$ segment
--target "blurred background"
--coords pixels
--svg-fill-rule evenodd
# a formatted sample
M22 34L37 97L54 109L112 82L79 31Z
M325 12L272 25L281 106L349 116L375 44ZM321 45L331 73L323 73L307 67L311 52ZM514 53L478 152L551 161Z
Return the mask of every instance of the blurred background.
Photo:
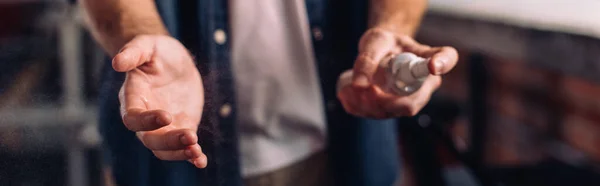
M425 109L415 117L401 119L399 144L403 150L404 168L401 185L446 185L450 186L491 185L515 186L528 185L600 185L600 68L600 0L429 0L430 6L417 38L420 42L432 45L451 45L459 50L461 59L456 69L445 77L442 86ZM0 185L17 186L98 186L111 185L111 179L101 161L100 139L96 127L96 109L101 65L105 60L103 51L97 46L86 31L81 11L75 2L63 0L0 0Z

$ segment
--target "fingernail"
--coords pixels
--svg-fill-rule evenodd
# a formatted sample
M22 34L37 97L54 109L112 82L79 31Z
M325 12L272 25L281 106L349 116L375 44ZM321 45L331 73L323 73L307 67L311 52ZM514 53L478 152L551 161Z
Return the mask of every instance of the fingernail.
M186 149L184 152L186 156L190 157L191 158L192 157L192 153L190 149Z
M363 86L367 86L369 85L369 81L366 75L361 74L357 76L354 81L355 85L361 86L365 87Z
M155 117L155 122L159 125L164 125L164 124L160 119L159 117Z
M184 135L183 134L180 138L181 143L185 145L187 145L188 141L186 136Z
M205 168L206 167L208 163L207 164L207 159L204 155L204 157L201 156L198 160L199 161L195 161L197 167L201 168Z
M120 49L117 53L119 53L123 52L126 48L127 47L124 47Z
M195 167L200 168L198 164L199 164L198 159L196 158L188 161L193 164Z
M152 122L158 122L158 118L154 115L148 115L144 117L144 122L148 124L150 124Z
M435 75L439 75L442 74L443 69L446 63L446 60L442 58L442 59L439 58L435 60L433 66L434 64L434 71Z

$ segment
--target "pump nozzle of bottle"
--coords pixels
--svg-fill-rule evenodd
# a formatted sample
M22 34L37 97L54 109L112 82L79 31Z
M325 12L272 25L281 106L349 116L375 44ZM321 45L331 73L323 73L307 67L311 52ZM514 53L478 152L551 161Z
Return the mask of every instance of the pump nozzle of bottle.
M386 91L399 95L407 95L419 90L424 81L430 74L428 66L429 59L419 57L412 53L402 53L387 59L390 61L383 61L381 66L385 69L385 79L384 83L379 85ZM337 86L338 90L351 83L353 75L352 70L348 70L340 76Z

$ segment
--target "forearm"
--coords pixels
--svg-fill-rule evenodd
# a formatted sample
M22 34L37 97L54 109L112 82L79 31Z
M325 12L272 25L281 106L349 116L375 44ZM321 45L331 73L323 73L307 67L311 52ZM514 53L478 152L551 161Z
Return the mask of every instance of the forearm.
M89 27L91 32L94 37L111 56L115 55L126 43L138 35L147 34L169 34L163 23L159 15L155 4L153 0L80 0L84 8L90 24Z
M427 6L427 0L371 0L369 11L369 27L372 28L377 27L386 29L399 34L413 36L417 30Z

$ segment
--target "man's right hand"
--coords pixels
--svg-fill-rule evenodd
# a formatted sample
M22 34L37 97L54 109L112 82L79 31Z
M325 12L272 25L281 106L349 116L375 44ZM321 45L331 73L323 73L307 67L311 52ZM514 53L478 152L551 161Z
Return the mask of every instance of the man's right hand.
M126 72L126 78L119 93L119 98L121 105L121 113L124 124L129 130L134 131L143 144L154 153L157 158L164 160L187 160L199 168L204 168L207 164L207 158L203 153L198 143L197 129L201 119L204 101L204 94L202 80L191 56L183 45L172 37L161 35L145 35L136 37L124 46L114 58L112 64L115 71Z

